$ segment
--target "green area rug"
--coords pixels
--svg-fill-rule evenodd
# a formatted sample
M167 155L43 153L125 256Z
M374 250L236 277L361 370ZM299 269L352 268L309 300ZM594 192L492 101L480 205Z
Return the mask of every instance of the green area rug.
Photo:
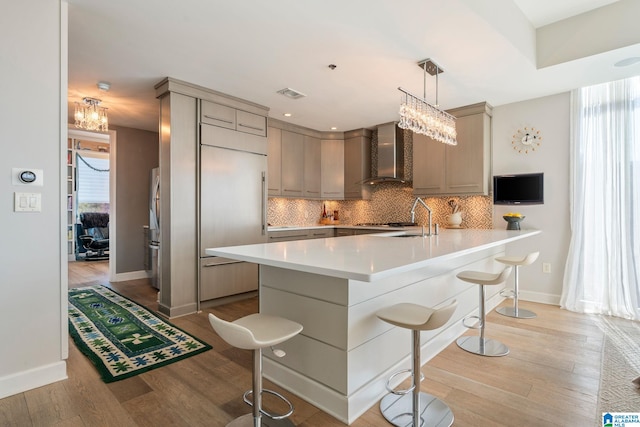
M211 346L186 333L175 326L161 319L148 310L108 288L101 286L70 289L68 299L69 331L77 346L93 363L99 371L104 382L113 382L134 376L141 373L164 366L211 349Z

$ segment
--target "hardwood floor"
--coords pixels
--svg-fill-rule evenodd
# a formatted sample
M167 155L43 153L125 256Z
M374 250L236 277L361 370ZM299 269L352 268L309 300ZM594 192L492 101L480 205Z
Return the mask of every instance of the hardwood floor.
M487 336L505 342L512 350L508 356L495 358L475 356L452 344L425 365L423 389L443 399L455 413L454 426L595 426L603 334L590 317L562 310L554 306L522 302L521 306L537 313L539 317L529 320L512 319L492 312L487 316ZM212 345L213 350L132 378L108 384L102 382L92 364L78 351L73 342L69 341L68 375L69 379L0 400L0 426L223 426L237 416L251 411L242 401L242 393L251 387L251 352L230 347L213 332L207 320L207 312L213 312L229 321L258 310L257 299L251 298L170 321ZM153 310L157 309L156 292L145 279L108 284L106 262L70 263L70 288L90 284L104 284ZM280 391L292 400L296 409L291 419L295 425L309 427L345 426L344 424L265 380L265 386ZM357 427L387 425L376 404L351 425Z

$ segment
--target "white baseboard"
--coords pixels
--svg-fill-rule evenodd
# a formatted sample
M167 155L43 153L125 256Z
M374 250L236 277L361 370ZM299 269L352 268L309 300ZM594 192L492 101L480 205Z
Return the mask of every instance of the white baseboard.
M52 364L16 373L0 378L0 399L62 380L67 379L66 366L66 362L63 360Z
M150 277L146 271L144 270L140 270L142 271L137 271L122 273L117 273L113 279L112 282L116 282L134 280L149 278Z
M560 295L556 295L550 294L531 291L526 291L520 290L519 295L519 299L525 301L540 303L559 306L561 297Z

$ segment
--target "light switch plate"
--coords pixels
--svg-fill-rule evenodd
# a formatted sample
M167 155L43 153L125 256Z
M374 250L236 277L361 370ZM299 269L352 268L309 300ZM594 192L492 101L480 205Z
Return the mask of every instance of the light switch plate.
M30 193L14 192L14 212L41 212L41 193Z

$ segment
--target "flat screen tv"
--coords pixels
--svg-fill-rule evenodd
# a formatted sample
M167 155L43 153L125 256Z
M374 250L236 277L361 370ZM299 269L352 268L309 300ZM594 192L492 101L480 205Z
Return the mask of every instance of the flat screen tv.
M529 174L501 175L493 177L493 182L494 204L502 205L535 204L544 204L544 173L531 173Z

